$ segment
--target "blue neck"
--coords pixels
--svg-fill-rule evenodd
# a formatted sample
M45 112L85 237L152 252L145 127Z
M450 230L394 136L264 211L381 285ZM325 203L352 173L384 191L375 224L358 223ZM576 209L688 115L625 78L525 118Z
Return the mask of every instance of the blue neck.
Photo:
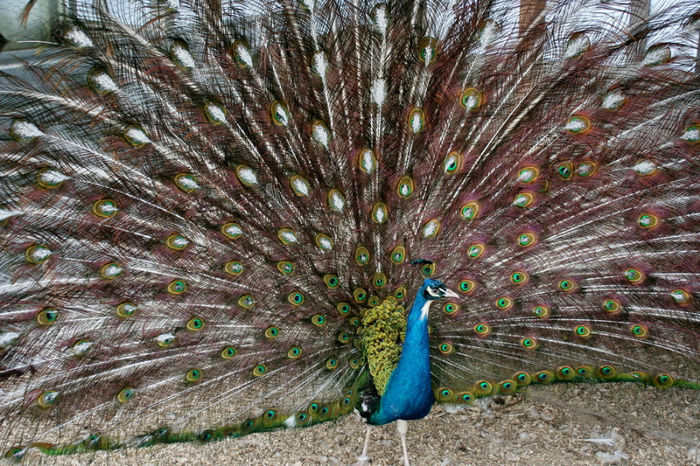
M369 422L373 424L384 424L399 419L418 419L427 415L434 401L430 377L430 363L428 333L428 300L424 297L425 285L418 291L407 319L406 335L398 365L391 375L385 391L380 400L379 409L371 415Z

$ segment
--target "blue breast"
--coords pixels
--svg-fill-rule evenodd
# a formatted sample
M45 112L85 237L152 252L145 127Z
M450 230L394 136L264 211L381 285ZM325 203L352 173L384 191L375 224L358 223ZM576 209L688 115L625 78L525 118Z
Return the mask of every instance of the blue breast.
M431 387L427 313L423 314L423 308L428 302L424 296L425 283L417 295L407 319L407 329L401 355L397 366L391 375L385 391L380 400L379 407L370 417L368 423L376 425L381 425L400 419L410 420L425 417L429 412L434 401L434 397Z

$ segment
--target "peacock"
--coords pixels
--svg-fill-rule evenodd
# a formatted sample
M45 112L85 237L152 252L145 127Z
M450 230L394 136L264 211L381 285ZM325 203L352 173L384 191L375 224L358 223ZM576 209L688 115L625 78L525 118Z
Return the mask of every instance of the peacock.
M29 451L61 455L240 437L253 433L312 426L358 412L370 426L397 422L407 463L406 421L425 417L437 402L452 412L487 399L548 391L546 386L628 385L696 396L700 388L698 287L700 180L700 77L697 66L697 4L683 0L644 11L639 1L385 0L131 0L119 2L96 1L71 9L22 74L0 73L0 352L0 450L6 458L21 460Z

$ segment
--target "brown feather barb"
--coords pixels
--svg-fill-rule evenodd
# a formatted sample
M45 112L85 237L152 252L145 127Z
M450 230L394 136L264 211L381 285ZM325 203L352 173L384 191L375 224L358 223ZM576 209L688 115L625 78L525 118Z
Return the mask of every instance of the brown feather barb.
M700 95L692 1L654 9L642 20L629 21L629 1L562 0L521 18L514 1L237 1L123 2L116 6L98 1L71 13L55 44L16 74L0 73L0 117L5 124L0 149L0 451L19 460L31 448L54 454L240 436L285 427L313 425L351 412L371 380L362 319L370 308L397 328L424 277L437 277L461 296L432 308L430 337L433 389L437 402L459 405L552 383L628 382L661 388L700 389L698 321Z

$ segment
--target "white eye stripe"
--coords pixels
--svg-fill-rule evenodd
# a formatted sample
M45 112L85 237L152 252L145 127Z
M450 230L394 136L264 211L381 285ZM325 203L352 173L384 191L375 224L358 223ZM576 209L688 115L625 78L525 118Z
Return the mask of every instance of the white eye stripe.
M438 297L442 295L440 293L437 289L430 287L428 287L427 290L430 295L434 297Z

